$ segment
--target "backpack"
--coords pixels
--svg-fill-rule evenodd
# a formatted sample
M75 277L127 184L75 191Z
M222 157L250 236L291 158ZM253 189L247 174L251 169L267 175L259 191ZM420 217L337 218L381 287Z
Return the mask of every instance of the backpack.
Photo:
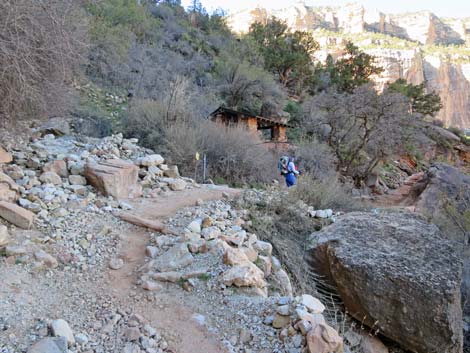
M278 170L282 173L280 174L284 175L288 173L287 169L289 161L289 157L285 156L282 156L279 161L278 164Z

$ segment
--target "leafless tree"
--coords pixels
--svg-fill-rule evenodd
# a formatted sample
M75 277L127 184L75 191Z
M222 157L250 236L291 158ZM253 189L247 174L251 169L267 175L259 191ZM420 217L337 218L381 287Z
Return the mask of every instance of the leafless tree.
M1 0L0 6L0 122L47 113L52 115L59 113L64 109L69 85L85 48L86 28L85 18L75 0Z
M413 118L408 111L406 101L402 95L389 91L379 94L369 85L364 85L359 87L352 93L325 92L315 97L305 105L305 123L310 132L320 135L331 148L338 162L338 170L342 173L353 177L358 181L362 180L376 167L379 162L394 153L399 151L410 136L412 130Z

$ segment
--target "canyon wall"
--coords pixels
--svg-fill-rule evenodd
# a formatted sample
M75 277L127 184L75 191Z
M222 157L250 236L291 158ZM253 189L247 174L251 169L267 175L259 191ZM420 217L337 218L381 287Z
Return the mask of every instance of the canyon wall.
M322 60L329 54L339 57L346 41L346 36L365 51L377 58L377 62L384 70L380 76L375 78L377 86L380 90L388 83L402 77L414 84L425 82L429 91L435 91L441 96L443 107L438 116L445 124L470 129L470 19L442 19L427 11L403 14L386 14L376 10L369 10L358 4L351 4L338 8L315 8L306 6L301 2L293 6L282 10L269 10L262 8L247 9L229 17L228 24L235 31L242 33L247 32L252 22L265 22L272 16L282 19L293 29L311 31L320 44L321 50L316 53L315 59Z

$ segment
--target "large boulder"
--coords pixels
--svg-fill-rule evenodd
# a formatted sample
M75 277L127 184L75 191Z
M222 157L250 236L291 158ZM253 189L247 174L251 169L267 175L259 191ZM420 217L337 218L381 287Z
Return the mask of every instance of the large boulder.
M69 122L65 119L60 117L53 117L43 124L37 129L40 134L43 135L49 134L53 134L57 136L70 135L71 131Z
M359 212L350 213L337 219L336 223L316 233L312 234L309 241L310 259L315 271L325 276L326 280L335 286L349 313L360 321L379 330L382 334L397 342L406 349L418 353L438 352L443 353L462 353L462 312L460 304L460 284L462 268L461 252L456 248L455 244L447 239L436 226L428 223L418 215L407 212L382 212L378 214Z
M96 163L88 163L85 167L85 176L89 183L95 187L106 196L112 196L118 199L124 199L137 197L141 195L141 191L137 182L139 168L133 164L119 159L113 159Z
M419 194L416 205L416 210L443 228L449 236L456 236L459 240L463 238L466 239L463 235L462 229L452 216L452 213L461 214L468 213L468 217L470 222L470 176L451 166L443 164L434 164L428 170L421 183L417 185L414 191Z

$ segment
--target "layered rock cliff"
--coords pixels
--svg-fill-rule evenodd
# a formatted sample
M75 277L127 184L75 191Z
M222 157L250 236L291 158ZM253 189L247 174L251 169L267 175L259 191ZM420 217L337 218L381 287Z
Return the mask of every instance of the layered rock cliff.
M388 83L402 77L414 84L425 82L429 91L436 91L441 97L444 106L438 116L446 125L470 128L470 19L442 19L427 11L404 14L385 14L377 10L369 10L358 4L350 4L340 8L315 8L306 6L301 2L293 6L283 10L269 10L262 8L247 9L229 17L228 22L232 29L238 32L247 32L250 24L257 21L264 22L273 16L282 19L293 29L312 31L322 47L314 59L323 60L329 53L336 57L340 56L346 40L350 40L367 52L377 57L377 62L384 70L380 77L375 78L379 90Z

